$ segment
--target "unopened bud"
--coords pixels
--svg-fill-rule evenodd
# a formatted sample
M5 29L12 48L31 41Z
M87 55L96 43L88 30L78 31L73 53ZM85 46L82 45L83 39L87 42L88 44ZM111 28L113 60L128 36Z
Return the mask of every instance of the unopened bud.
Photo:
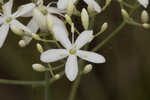
M150 28L150 24L145 23L141 25L144 27L143 28L147 29Z
M129 14L128 13L125 9L121 9L122 16L126 18L129 18Z
M141 20L143 23L147 23L149 20L149 16L146 10L143 10L141 14Z
M34 33L33 35L32 33L32 37L37 40L40 40L40 36Z
M81 14L82 26L83 24L84 29L86 29L87 30L89 26L89 16L85 8L83 8Z
M100 33L103 33L105 30L106 32L106 30L108 27L108 23L106 21L101 27Z
M60 79L60 75L58 74L57 74L53 77L57 80Z
M37 71L38 72L42 72L46 71L46 70L45 66L44 66L40 64L33 64L32 66L33 70Z
M66 21L71 25L72 24L72 20L71 17L66 14L65 17Z
M67 9L67 13L70 17L72 15L74 8L75 7L72 0L69 0L68 2Z
M37 49L40 53L43 53L43 48L41 44L37 43L36 45Z
M17 26L13 25L9 26L11 27L12 32L16 34L17 35L21 36L24 35L24 31L20 28Z
M93 66L90 64L89 64L85 66L83 70L83 73L86 74L87 74L92 71Z
M53 27L53 19L51 15L49 14L48 13L46 20L47 18L47 23L49 31L51 31Z
M20 40L18 43L20 47L25 47L26 46L26 42L24 40Z

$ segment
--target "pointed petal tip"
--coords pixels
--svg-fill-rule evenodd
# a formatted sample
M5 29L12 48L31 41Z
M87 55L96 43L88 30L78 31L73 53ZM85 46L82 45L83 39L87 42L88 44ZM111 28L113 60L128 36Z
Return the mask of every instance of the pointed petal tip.
M68 79L68 80L72 82L77 78L75 77L68 76L66 75Z
M71 81L74 81L76 78L78 74L78 70L77 57L73 55L70 55L67 60L65 68L65 74L67 78Z

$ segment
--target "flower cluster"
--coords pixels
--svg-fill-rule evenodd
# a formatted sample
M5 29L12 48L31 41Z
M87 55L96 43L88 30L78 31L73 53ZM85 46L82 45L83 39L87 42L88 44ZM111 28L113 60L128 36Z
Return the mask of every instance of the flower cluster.
M22 37L22 38L19 42L20 47L24 47L30 43L32 39L34 39L45 43L46 42L51 43L55 43L58 47L58 49L55 49L51 48L48 50L44 51L42 46L38 42L37 47L38 49L41 54L40 59L42 62L50 64L50 63L55 62L64 58L68 57L65 66L65 73L67 77L70 81L74 81L79 73L78 68L78 64L77 57L78 57L84 60L95 63L103 63L105 62L105 58L101 55L90 51L82 50L81 49L86 45L90 43L94 38L93 30L89 29L90 23L91 24L89 20L91 16L99 13L103 10L95 0L84 0L84 3L88 5L87 10L88 8L88 12L85 8L83 8L81 14L80 12L76 7L78 0L58 0L58 2L52 2L45 6L43 0L35 0L31 3L26 4L22 5L18 8L16 12L12 13L13 4L13 0L10 0L2 5L2 13L0 13L0 47L2 47L5 41L10 28L13 33ZM83 32L79 32L75 26L74 23L71 18L73 15L81 17L82 24L84 28ZM47 70L43 65L39 64L33 64L33 69L37 71L42 71L40 72L47 71ZM16 19L19 17L29 17L30 19L29 23L27 25L23 25L19 20ZM104 23L104 24L101 30L101 33L105 31L107 28L107 23ZM71 26L71 32L69 32L66 26L66 22L67 23ZM75 42L75 35L79 35ZM69 36L72 36L71 42ZM91 69L91 67L89 68L85 68L87 71L87 69Z
M53 70L51 66L51 63L67 58L65 65L65 74L70 81L74 81L79 74L80 74L79 69L79 64L81 60L78 62L78 57L84 60L94 63L105 63L105 58L101 55L97 53L90 51L86 48L95 38L105 31L108 27L108 23L106 21L101 27L101 29L96 35L92 29L92 19L98 14L105 10L109 4L110 4L111 0L107 0L103 8L94 0L82 0L88 7L81 7L82 9L81 11L77 9L77 5L80 0L59 0L56 2L52 2L45 6L43 0L35 0L31 3L26 4L22 5L18 8L16 12L12 13L13 4L13 0L9 0L9 1L5 3L1 2L2 4L2 13L0 13L0 48L2 47L5 41L10 28L12 32L22 37L18 44L22 47L29 45L32 39L34 39L40 42L44 45L49 43L48 48L44 52L43 46L37 42L37 50L41 53L40 60L43 62L48 64L49 68L47 68L40 64L33 64L33 69L40 72L46 71L50 71L51 76L58 79L59 74L54 74ZM124 5L130 8L133 8L122 0L117 0L122 6L122 10L121 10L124 21L130 24L141 26L145 28L150 28L150 24L148 24L149 16L145 9L141 14L142 24L139 23L132 19L128 13L124 8ZM81 19L81 28L83 25L83 29L79 31L78 27L75 26L76 22L73 23L72 16L75 16ZM22 24L22 23L16 19L20 17L29 17L30 19L27 25ZM143 7L147 8L150 0L137 0ZM83 73L87 73L92 70L92 66L93 65L89 64L84 68L82 70ZM51 45L53 42L56 46Z

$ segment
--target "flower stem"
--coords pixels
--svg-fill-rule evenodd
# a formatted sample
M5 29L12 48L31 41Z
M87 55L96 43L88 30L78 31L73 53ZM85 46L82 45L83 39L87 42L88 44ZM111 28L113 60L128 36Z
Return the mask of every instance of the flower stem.
M75 94L76 96L77 89L79 86L80 81L81 77L80 75L79 75L73 84L70 96L69 95L69 100L74 100L75 98Z
M51 64L48 64L49 70L53 78L55 76L52 68Z
M50 79L49 78L49 72L46 71L45 74L45 83L46 81L45 88L45 99L43 100L50 100L51 98L50 93L51 95L50 91L51 91L50 87L49 83L48 85Z
M24 81L10 80L4 79L0 79L0 84L4 84L13 85L37 85L44 86L45 84L45 82L43 81Z

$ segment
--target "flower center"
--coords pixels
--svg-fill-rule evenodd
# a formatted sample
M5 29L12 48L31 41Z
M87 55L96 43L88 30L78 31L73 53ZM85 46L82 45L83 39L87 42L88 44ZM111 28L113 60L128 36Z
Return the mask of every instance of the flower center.
M73 48L74 49L72 49L68 52L72 55L76 54L77 50Z
M10 18L9 16L6 20L6 23L10 23L12 20L11 16Z

